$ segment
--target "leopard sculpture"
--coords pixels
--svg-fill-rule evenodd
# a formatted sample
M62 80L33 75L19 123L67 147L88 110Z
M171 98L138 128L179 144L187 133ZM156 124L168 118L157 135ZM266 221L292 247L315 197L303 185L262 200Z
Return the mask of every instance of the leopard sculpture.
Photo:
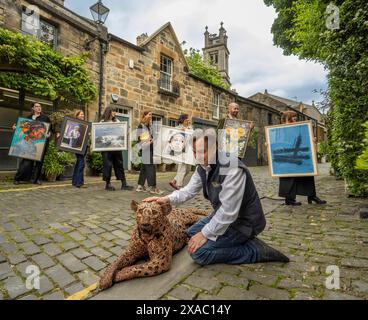
M131 207L136 213L136 226L134 230L128 247L104 272L99 283L99 290L104 290L112 286L114 283L135 278L152 276L160 274L169 270L171 266L173 254L182 249L188 243L188 237L186 233L187 228L208 214L205 211L186 208L178 208L172 209L170 204L161 205L155 202L144 202L140 204L132 200ZM146 258L150 259L147 262L139 264L135 262Z

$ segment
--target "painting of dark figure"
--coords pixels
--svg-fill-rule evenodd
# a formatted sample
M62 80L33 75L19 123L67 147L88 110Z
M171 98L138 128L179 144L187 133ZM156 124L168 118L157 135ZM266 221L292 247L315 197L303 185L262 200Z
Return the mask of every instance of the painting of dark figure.
M316 155L316 150L313 139L313 129L310 122L299 122L295 124L279 125L266 127L266 135L268 150L268 155L271 173L272 177L303 176L314 176L318 174Z

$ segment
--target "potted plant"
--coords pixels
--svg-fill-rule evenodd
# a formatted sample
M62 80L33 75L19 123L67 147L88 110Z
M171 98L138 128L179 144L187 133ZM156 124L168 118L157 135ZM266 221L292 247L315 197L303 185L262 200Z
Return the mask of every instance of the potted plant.
M103 165L102 154L99 152L90 152L87 156L87 163L90 170L92 176L99 176L102 171L103 167Z
M63 172L64 168L64 167L60 162L58 152L56 148L54 140L49 143L49 146L45 156L43 165L42 170L42 172L45 176L46 180L52 182L56 181L56 178Z
M60 177L60 180L68 180L72 179L74 169L74 165L76 161L74 154L66 152L59 152L58 155L60 164L62 164L64 169Z

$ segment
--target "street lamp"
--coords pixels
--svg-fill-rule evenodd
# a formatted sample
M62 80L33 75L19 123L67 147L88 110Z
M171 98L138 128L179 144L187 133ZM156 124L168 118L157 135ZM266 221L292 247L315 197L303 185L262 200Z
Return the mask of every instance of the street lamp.
M110 11L104 4L103 6L102 0L99 0L99 1L90 7L90 9L92 16L94 20L97 24L104 24Z
M92 42L98 38L100 46L100 68L99 91L99 96L98 115L99 121L102 113L102 103L103 91L104 69L104 57L106 53L107 49L107 44L106 39L104 42L101 36L101 27L105 22L110 11L110 9L103 5L102 0L100 0L89 8L90 9L93 19L97 25L99 33L97 37L89 41L85 44L85 48L89 51L91 42Z

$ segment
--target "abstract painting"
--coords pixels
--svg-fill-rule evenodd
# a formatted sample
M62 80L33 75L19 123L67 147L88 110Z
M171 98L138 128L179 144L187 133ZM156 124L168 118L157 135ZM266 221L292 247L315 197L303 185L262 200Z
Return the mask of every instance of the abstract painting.
M308 122L300 122L293 124L289 124L273 126L269 126L265 128L266 132L267 147L270 171L272 177L287 177L310 176L318 175L318 170L315 145L314 140L313 130L311 122L307 121Z
M223 151L227 153L232 154L236 152L238 153L238 158L244 158L248 143L251 131L252 122L248 121L233 119L225 119L224 123L221 127L219 131L219 150Z
M25 118L18 118L15 130L13 136L9 152L9 156L11 156L37 161L41 161L44 151L48 135L50 124Z

